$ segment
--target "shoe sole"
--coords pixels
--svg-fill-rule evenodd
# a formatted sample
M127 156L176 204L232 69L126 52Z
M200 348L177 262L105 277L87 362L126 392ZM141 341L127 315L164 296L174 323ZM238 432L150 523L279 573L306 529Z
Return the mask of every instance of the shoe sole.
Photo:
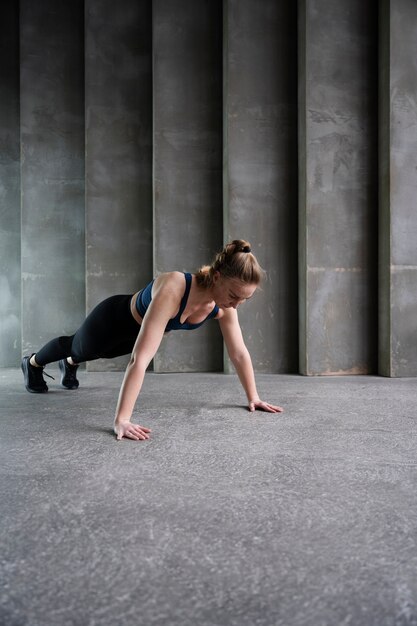
M45 389L36 390L29 387L26 383L26 378L28 378L29 377L28 368L27 366L28 360L23 360L21 364L21 368L24 375L25 383L25 387L28 392L33 393L44 393L48 392L48 389L47 384Z

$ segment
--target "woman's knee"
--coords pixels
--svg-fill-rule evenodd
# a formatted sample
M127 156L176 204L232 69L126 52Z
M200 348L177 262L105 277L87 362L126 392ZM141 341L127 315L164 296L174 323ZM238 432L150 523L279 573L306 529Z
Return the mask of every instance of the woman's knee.
M70 355L73 361L78 364L81 363L99 358L100 347L97 341L92 340L92 338L87 336L86 334L82 335L76 334L76 335L72 344L71 353Z

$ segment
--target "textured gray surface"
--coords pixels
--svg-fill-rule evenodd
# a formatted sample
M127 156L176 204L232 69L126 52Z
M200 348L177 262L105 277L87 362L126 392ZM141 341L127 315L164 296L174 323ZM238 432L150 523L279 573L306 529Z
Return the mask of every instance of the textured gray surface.
M299 342L301 371L311 373L375 371L378 352L380 373L393 376L417 375L417 337L415 319L417 284L415 187L416 123L415 29L417 4L414 0L380 0L377 21L373 0L299 0L299 31L295 23L296 2L232 0L125 0L113 3L108 0L21 2L6 0L1 4L0 144L0 365L17 364L21 353L31 352L52 336L74 332L86 313L98 300L113 293L138 289L155 273L172 269L191 270L208 259L224 238L242 235L250 239L270 277L257 301L241 310L242 325L258 370L293 370L297 364L295 352ZM222 345L217 332L204 328L184 343L175 335L158 354L158 369L204 370L222 368ZM376 167L380 171L381 214L376 218ZM298 105L293 86L298 74L300 114L298 133L294 119ZM299 136L299 189L295 183L294 152ZM298 193L301 209L298 234L294 211ZM295 302L300 297L300 329L297 338ZM155 237L152 231L152 185L154 189ZM108 361L90 367L119 367L121 363ZM20 155L18 143L18 101L21 112ZM381 269L377 299L376 258ZM380 128L379 155L376 149L376 123ZM297 278L297 233L300 273ZM376 31L378 20L382 24L379 40ZM380 114L376 111L378 81ZM377 77L379 47L381 76ZM222 160L225 186L222 199ZM222 92L222 55L225 81Z
M0 87L1 91L0 104L0 367L15 366L20 362L21 348L20 261L20 139L19 114L19 20L18 3L13 0L6 0L0 4Z
M225 239L244 238L251 241L254 251L267 272L267 280L257 297L255 306L244 306L241 312L242 325L254 363L258 370L273 373L298 371L298 315L297 270L297 145L297 74L296 3L267 0L256 2L249 0L230 0L224 3L224 139Z
M83 2L76 0L70 3L49 0L39 3L22 0L20 4L20 78L22 219L21 223L22 339L22 352L27 354L54 335L71 333L83 319L85 311L85 252L84 248L85 226L84 203L84 79Z
M377 24L371 2L365 3L360 0L339 0L335 2L314 0L300 3L299 25L300 141L300 372L310 374L330 374L334 373L357 374L376 372L377 334L377 243L375 235L377 231L377 84Z
M108 0L87 0L85 7L86 23L86 92L85 96L86 116L86 287L88 312L104 298L116 294L133 293L146 285L152 277L152 11L150 0L124 0L121 4ZM120 368L128 360L120 359L92 362L88 367L93 370Z
M417 216L415 205L416 171L417 167L417 123L416 119L417 101L416 87L417 71L415 60L417 53L416 31L417 15L417 4L412 0L382 1L380 45L381 68L380 83L381 120L380 133L380 196L381 200L380 245L380 370L387 376L417 376L417 344L416 321L417 293Z
M218 0L153 0L154 102L154 273L176 270L193 272L200 266L210 262L214 252L222 246L222 3ZM222 369L223 361L222 343L216 325L208 324L184 343L181 336L173 333L160 349L154 361L156 371L209 371Z
M218 374L148 374L140 401L141 423L154 429L149 442L116 442L109 429L122 374L81 372L81 388L75 392L64 391L51 381L49 395L30 395L24 390L19 370L1 370L0 375L0 446L1 556L0 623L9 626L196 626L330 626L348 624L359 626L412 626L417 624L417 464L415 456L417 407L416 380L367 377L335 377L257 376L261 395L286 407L284 415L246 413L240 387L235 377Z

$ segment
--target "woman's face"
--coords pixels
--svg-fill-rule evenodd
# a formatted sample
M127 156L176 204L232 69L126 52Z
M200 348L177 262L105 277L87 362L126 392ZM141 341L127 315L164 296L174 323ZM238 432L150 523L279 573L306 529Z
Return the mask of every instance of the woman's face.
M218 272L216 272L213 278L213 299L219 307L223 309L232 308L236 308L245 301L252 297L258 285L253 284L247 284L235 278L228 278L224 277Z

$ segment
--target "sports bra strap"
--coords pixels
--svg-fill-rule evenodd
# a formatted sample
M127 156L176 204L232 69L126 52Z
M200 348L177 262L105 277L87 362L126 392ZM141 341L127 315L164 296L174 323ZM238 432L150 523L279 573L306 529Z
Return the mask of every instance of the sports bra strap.
M180 321L182 313L183 313L186 307L191 287L192 281L192 277L190 273L184 273L184 274L186 281L186 286L184 294L182 299L180 305L179 313L177 314L176 318Z

